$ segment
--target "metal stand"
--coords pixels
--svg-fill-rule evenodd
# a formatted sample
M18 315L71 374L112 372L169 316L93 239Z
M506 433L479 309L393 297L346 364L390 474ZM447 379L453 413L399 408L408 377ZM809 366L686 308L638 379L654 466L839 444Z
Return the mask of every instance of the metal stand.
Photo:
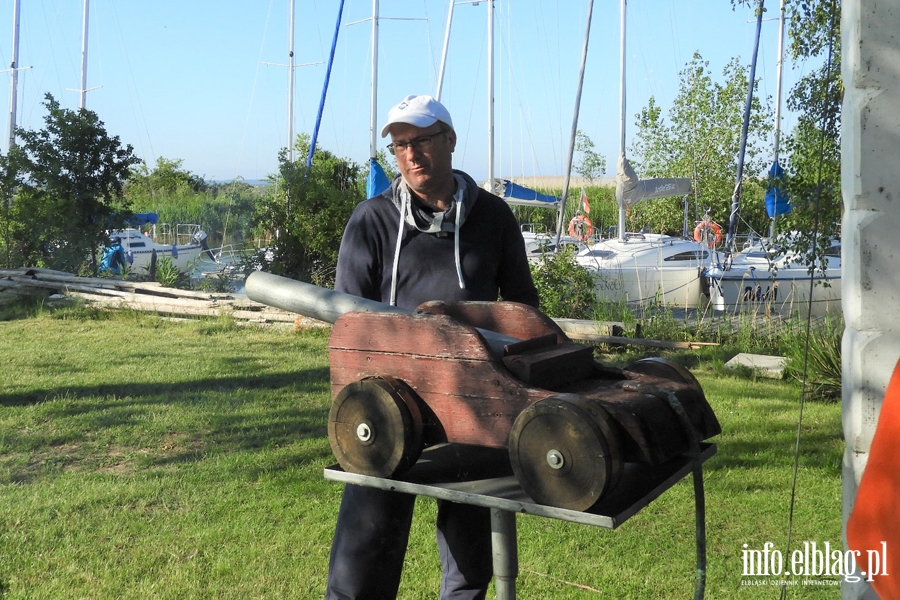
M345 472L337 465L324 470L325 479L346 483L431 497L491 508L493 563L497 600L516 600L515 583L518 572L516 513L529 514L611 529L616 528L715 454L715 444L702 444L700 454L696 461L686 456L678 457L662 465L652 466L627 463L617 486L589 511L582 512L535 504L521 488L511 470L506 450L451 444L444 444L426 449L415 466L396 480Z
M515 514L501 509L491 508L491 517L493 561L496 594L497 600L515 600L515 581L518 575L517 544Z

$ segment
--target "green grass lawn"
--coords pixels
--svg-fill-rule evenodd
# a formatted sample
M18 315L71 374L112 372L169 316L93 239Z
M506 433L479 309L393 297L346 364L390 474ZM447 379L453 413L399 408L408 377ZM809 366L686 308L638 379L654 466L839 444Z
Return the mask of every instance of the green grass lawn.
M328 554L342 486L323 479L322 468L334 462L325 433L329 403L327 331L292 332L235 326L231 321L174 322L128 313L64 319L45 314L0 323L0 596L7 598L176 598L180 599L319 598L323 596ZM693 367L723 427L717 454L705 466L708 554L707 599L778 597L768 578L742 578L742 551L772 542L783 551L788 531L800 389L793 383L730 377L701 363ZM615 531L519 515L519 597L528 599L645 598L692 598L695 578L693 487L688 477ZM804 412L791 548L808 540L841 548L840 464L842 447L839 404L807 403ZM435 502L419 498L400 595L401 599L436 598L441 570L434 542ZM788 590L788 598L837 598L836 586L801 587L801 577ZM769 585L743 586L741 580L754 579Z

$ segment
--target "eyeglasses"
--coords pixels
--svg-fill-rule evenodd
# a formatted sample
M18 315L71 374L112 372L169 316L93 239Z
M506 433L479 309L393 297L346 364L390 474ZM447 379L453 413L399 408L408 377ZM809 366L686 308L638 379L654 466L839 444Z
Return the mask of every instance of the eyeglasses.
M388 151L393 155L405 152L408 148L412 148L417 151L428 151L432 146L436 137L448 132L449 129L445 128L435 133L418 137L406 142L394 142L387 145Z

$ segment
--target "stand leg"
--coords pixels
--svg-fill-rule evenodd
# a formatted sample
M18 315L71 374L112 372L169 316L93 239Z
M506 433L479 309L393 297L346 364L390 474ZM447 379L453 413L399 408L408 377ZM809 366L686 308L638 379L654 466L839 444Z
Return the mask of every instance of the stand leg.
M516 528L515 513L499 509L491 508L491 514L493 565L497 600L516 600L516 590L515 583L518 572Z

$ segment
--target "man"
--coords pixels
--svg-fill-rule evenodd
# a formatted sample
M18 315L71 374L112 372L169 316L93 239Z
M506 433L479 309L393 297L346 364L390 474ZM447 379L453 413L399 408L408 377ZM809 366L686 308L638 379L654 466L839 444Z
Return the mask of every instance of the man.
M538 307L538 296L530 274L521 231L506 202L478 187L471 177L451 167L457 139L448 110L431 97L410 95L390 110L381 137L392 136L388 148L396 158L400 174L385 193L358 204L344 232L338 260L335 288L339 291L412 309L426 301L493 301L499 298ZM391 599L397 596L415 496L347 484L344 491L332 548L326 596L329 600ZM483 600L492 575L489 509L438 501L437 539L443 570L440 598L444 600Z

